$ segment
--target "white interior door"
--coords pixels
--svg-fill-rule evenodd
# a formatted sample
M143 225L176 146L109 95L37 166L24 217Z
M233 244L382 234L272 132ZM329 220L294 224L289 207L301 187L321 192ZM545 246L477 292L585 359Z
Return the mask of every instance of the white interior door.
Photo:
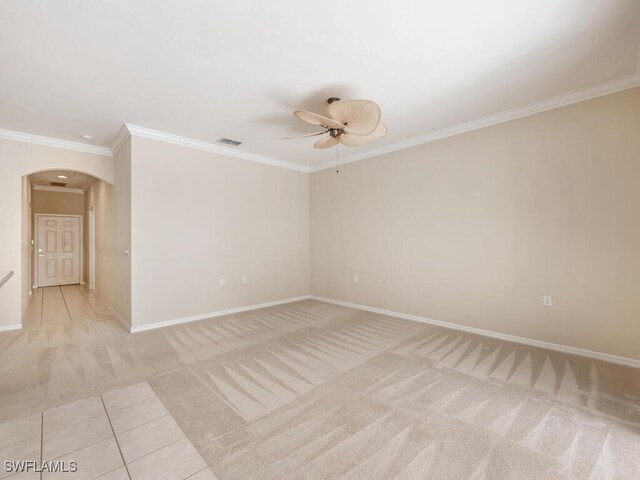
M58 285L80 284L81 233L79 217L37 215L37 231L38 287Z

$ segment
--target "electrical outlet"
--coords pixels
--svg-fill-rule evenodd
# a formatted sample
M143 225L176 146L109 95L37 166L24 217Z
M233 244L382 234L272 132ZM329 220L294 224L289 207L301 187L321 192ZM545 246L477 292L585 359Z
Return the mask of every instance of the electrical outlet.
M549 307L553 306L552 305L552 297L548 295L544 295L546 296L543 296L543 305Z
M242 279L242 284L246 286L248 283L248 278L245 276L243 276Z
M355 274L354 273L353 278L354 283L358 283L359 279L358 280L358 276L359 275Z
M226 279L222 278L219 283L220 287L225 287L226 285Z

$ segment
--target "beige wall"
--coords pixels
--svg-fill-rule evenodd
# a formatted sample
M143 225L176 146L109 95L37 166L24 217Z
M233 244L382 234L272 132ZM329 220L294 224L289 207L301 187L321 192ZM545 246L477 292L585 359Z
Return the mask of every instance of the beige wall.
M0 328L20 325L30 283L26 280L29 275L29 249L25 247L27 240L24 222L30 223L28 212L25 216L24 200L25 180L21 177L40 171L55 169L84 172L111 182L114 176L113 161L110 157L0 139L0 176L2 183L0 190L0 270L14 270L14 275L0 290Z
M22 176L21 181L21 254L20 264L22 275L21 274L20 297L20 308L21 312L26 311L28 303L34 276L32 265L33 252L34 250L31 243L33 226L32 219L32 192L30 182L28 176ZM4 322L0 316L0 329Z
M110 228L114 239L106 244L107 255L103 256L102 262L112 262L114 277L104 276L104 282L110 282L110 292L104 296L126 325L132 326L132 304L133 300L132 281L132 267L130 255L126 254L131 248L132 229L131 214L133 206L132 201L132 140L128 139L114 157L114 168L115 184L114 188L115 202L115 227ZM96 290L101 294L101 286L97 279ZM98 275L105 271L97 266ZM97 222L101 221L97 213ZM102 234L97 231L97 236Z
M95 193L92 189L95 183L100 181L96 179L90 179L85 187L85 195L83 195L83 213L84 217L83 230L83 255L84 263L83 261L82 281L88 285L89 285L89 272L90 268L89 249L89 240L90 220L89 209L94 205L95 201L94 197Z
M131 186L130 182L131 160L131 142L127 141L114 157L115 177L115 186L100 180L93 181L85 193L84 211L86 222L84 242L85 248L85 257L84 280L89 283L89 212L92 207L95 213L95 253L96 257L95 292L108 304L110 309L116 312L125 326L130 327L131 323L131 271L130 258L122 253L129 248L131 231L130 208Z
M132 229L133 326L137 326L309 294L309 178L307 174L134 136L132 143ZM226 278L226 288L219 287L220 278ZM240 279L248 276L248 284L243 286Z
M32 209L34 214L39 213L82 215L84 214L84 195L80 193L56 192L50 191L32 190Z
M338 175L331 169L311 174L311 293L317 295L524 337L640 359L640 213L640 88L604 97L344 166ZM550 309L541 305L544 294L552 295L554 304Z

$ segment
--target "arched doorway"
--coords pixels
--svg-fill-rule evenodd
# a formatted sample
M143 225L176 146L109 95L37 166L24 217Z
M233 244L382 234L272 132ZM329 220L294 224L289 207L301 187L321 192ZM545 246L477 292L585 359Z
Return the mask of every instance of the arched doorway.
M22 272L24 280L29 279L28 302L23 306L22 327L33 327L95 320L112 315L110 310L95 292L96 269L100 264L96 259L96 244L108 234L104 231L109 225L107 218L113 215L113 205L103 191L113 189L110 184L86 172L64 169L39 170L23 177L23 250L28 250L29 265Z
M59 169L92 175L106 184L115 185L115 157L102 153L91 153L75 149L60 148L48 145L5 140L0 142L0 175L4 181L0 192L0 270L14 273L0 288L0 332L22 328L22 319L30 297L29 292L32 286L30 271L31 267L31 253L28 239L31 233L29 229L31 224L26 197L29 191L28 185L28 176L34 173L55 169ZM129 153L123 149L123 155Z

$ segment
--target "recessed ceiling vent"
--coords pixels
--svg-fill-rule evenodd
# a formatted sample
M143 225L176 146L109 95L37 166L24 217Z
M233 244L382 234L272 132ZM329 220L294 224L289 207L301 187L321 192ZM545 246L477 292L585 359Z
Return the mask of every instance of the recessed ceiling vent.
M235 147L239 146L242 142L223 137L223 138L218 139L217 142L223 144Z
M50 182L51 186L60 187L66 187L67 183L59 182Z

